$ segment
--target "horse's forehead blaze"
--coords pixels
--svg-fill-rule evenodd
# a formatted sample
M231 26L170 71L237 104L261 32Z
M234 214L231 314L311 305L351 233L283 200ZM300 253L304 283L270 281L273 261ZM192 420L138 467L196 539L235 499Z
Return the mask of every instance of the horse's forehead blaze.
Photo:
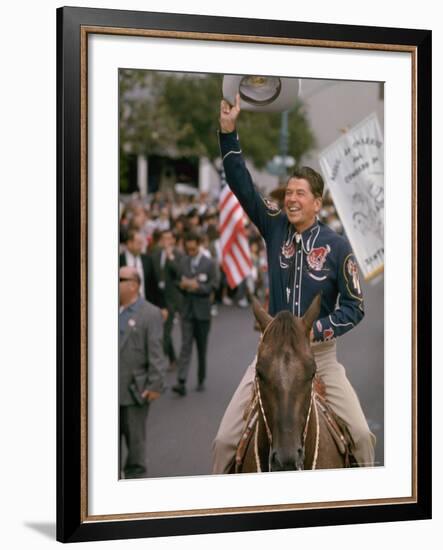
M302 320L291 315L287 312L280 312L276 318L276 322L261 343L258 350L259 368L273 379L273 387L280 385L284 388L289 389L295 385L298 381L306 379L311 361L309 350L309 346L305 330L305 326Z
M267 357L260 362L260 367L267 372L269 376L273 378L273 385L280 385L285 389L289 389L300 380L305 379L304 370L305 370L300 359L296 357L289 358L291 357L285 351Z
M293 380L294 378L294 374L291 369L285 368L281 368L278 370L277 377L278 381L283 388L289 389L290 385L292 385Z

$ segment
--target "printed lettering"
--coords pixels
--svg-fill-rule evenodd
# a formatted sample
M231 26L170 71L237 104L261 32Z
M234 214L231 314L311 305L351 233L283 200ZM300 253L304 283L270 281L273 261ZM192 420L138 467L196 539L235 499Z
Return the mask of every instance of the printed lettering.
M367 169L369 168L369 164L370 163L366 162L359 166L352 172L347 176L345 178L345 183L349 183L362 172Z

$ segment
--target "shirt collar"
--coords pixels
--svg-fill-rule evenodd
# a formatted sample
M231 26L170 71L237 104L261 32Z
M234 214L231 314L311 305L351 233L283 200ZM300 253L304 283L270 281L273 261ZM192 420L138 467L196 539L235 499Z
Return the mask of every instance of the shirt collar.
M127 311L131 313L137 310L142 301L142 297L139 297L137 300L128 306L124 308L123 308L122 312L125 311Z
M313 231L315 230L319 223L318 219L316 218L313 224L301 233L302 237L305 238L305 236L309 234Z
M300 238L301 238L304 248L306 252L310 252L314 245L320 230L320 226L321 222L316 218L315 222L309 227L300 234L296 231L295 227L291 224L292 238L295 238L295 242L299 242Z
M316 240L320 231L320 223L317 218L314 223L307 229L301 234L303 245L306 252L308 253L314 248Z
M140 255L134 256L136 255L132 254L129 250L126 250L126 252L128 263L134 264L134 261L138 263L141 259Z
M200 250L197 255L195 257L191 257L191 264L195 266L197 266L199 263L202 256L202 252Z

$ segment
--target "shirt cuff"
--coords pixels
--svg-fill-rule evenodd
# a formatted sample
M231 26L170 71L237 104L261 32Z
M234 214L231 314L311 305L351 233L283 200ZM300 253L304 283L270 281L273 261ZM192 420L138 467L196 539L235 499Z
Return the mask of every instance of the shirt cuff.
M219 136L220 150L222 158L231 151L240 152L240 146L237 131L235 131L228 133L222 133L219 129L218 134Z
M313 326L314 338L314 342L323 342L332 340L336 338L335 330L330 321L328 317L316 320Z

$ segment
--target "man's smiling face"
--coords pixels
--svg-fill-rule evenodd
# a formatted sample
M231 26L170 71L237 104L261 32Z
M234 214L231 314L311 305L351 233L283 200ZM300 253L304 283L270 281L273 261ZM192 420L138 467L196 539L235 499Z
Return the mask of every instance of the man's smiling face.
M315 197L307 180L302 178L291 178L288 182L286 189L284 201L284 206L289 222L293 224L298 232L300 233L307 229L314 224L317 215L321 208L322 200L320 197Z

